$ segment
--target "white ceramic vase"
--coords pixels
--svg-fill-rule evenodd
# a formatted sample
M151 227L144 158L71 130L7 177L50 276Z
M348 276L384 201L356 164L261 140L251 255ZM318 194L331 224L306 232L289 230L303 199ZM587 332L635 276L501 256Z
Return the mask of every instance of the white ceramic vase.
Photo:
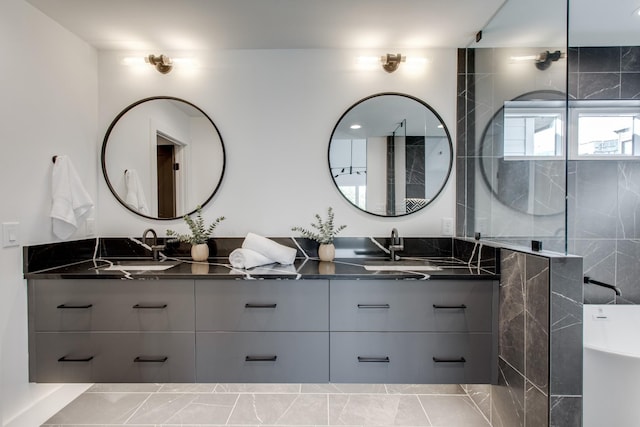
M330 243L332 244L320 244L318 251L318 253L320 261L333 261L335 257L335 248L334 244Z
M207 261L209 254L209 249L208 244L204 243L202 244L198 244L192 245L191 250L191 256L194 261L202 262L203 261Z

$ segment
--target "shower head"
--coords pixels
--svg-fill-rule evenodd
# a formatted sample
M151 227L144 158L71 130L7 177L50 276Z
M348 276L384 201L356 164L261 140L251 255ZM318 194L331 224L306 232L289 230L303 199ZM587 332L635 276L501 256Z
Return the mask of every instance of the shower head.
M558 61L562 56L561 51L557 50L553 52L546 51L539 54L536 58L535 63L536 67L540 70L545 70L550 67L552 62Z

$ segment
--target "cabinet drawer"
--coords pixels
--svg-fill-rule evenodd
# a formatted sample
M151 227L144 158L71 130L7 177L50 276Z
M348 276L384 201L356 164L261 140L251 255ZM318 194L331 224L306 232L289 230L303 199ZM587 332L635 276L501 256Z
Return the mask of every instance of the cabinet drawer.
M193 281L164 280L160 281L120 280L48 280L32 282L30 309L35 331L184 331L193 330L194 322Z
M443 331L448 332L491 331L493 322L492 311L494 281L459 281L449 280L405 281L363 280L361 281L332 281L330 291L330 331Z
M441 384L492 383L492 341L490 333L379 333L365 332L359 333L331 332L330 347L331 382L344 383L426 383Z
M328 281L321 280L253 281L223 281L196 281L196 330L201 331L328 331Z
M197 382L329 382L329 336L327 332L265 332L261 333L247 332L226 333L222 332L196 333L197 346L196 353Z
M57 333L40 332L35 335L35 362L30 373L30 380L37 382L195 382L195 342L194 333L181 332L165 333L106 333L102 332L86 333L71 332Z

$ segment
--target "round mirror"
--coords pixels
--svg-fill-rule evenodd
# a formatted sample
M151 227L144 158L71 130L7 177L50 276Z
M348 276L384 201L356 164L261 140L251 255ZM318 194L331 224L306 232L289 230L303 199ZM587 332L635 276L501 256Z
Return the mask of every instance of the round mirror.
M212 120L198 107L182 99L161 96L143 99L132 104L119 113L109 127L104 138L101 155L102 169L108 187L119 202L128 209L141 216L154 219L175 219L194 212L199 205L203 206L211 199L221 183L225 167L225 151L221 135Z
M559 91L541 90L527 93L505 103L493 116L483 131L480 141L479 165L483 180L497 200L514 210L531 215L541 216L563 214L565 207L565 168L563 144L563 126L565 114L565 94Z
M453 160L453 148L448 130L440 116L427 104L412 96L396 93L381 93L366 98L356 103L343 114L332 132L328 154L330 171L337 188L348 201L361 210L378 216L397 217L418 211L435 199L444 187L450 174Z

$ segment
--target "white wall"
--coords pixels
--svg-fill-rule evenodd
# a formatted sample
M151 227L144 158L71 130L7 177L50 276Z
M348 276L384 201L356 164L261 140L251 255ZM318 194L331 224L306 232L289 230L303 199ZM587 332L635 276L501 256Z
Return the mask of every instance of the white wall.
M164 235L166 228L181 228L182 221L146 221L120 206L110 194L99 168L99 148L108 126L117 113L135 100L154 95L173 95L195 103L212 117L224 138L227 154L226 174L218 194L204 210L209 219L222 214L229 218L217 229L218 236L242 236L250 230L267 235L291 235L290 227L311 223L314 213L324 213L329 205L334 207L337 223L350 225L343 236L386 235L396 226L404 236L439 235L441 217L454 217L455 184L452 178L438 200L418 214L392 219L367 215L346 202L335 187L328 170L327 151L331 131L342 113L359 99L377 92L395 91L413 95L430 104L442 116L455 140L456 49L436 49L418 53L431 59L422 74L411 74L405 67L390 75L380 69L366 71L355 68L354 57L381 52L248 50L215 52L208 61L205 53L198 58L204 66L188 73L177 69L168 75L161 75L149 67L139 70L121 65L122 52L97 52L22 0L0 1L0 55L3 67L0 77L0 123L4 152L0 162L3 202L0 206L0 222L20 222L20 244L27 245L54 242L49 215L51 203L51 156L58 154L69 155L96 204L97 232L105 236L124 236L138 234L151 225ZM48 390L47 386L28 384L26 287L23 279L21 247L0 248L0 418L5 425ZM71 239L86 237L82 228Z
M341 116L350 106L364 97L378 92L402 92L416 96L431 105L442 116L455 140L456 49L436 49L425 51L409 52L430 58L426 68L418 74L404 67L390 75L379 67L369 70L358 69L355 59L358 55L377 54L381 52L314 50L245 50L196 53L202 67L187 72L176 67L169 75L162 75L148 65L137 68L123 65L121 60L132 52L99 52L99 131L104 133L115 116L133 101L150 96L165 95L180 97L197 105L210 115L223 137L227 156L226 172L218 194L203 210L208 220L223 214L228 218L216 230L216 236L243 236L249 231L272 236L290 236L292 225L308 226L315 213L325 214L328 205L334 208L337 223L349 225L341 235L348 236L387 235L394 226L405 236L432 236L440 234L440 217L454 217L455 189L453 174L445 190L434 203L416 214L399 218L382 218L367 214L350 205L339 193L329 173L327 151L332 130ZM119 206L100 177L99 182L99 234L107 236L140 235L145 228L152 226L163 236L167 228L186 230L182 221L147 221ZM161 52L176 56L186 56L178 52Z
M19 222L20 244L25 245L55 241L48 216L51 205L51 184L52 156L58 154L69 155L93 199L97 200L98 157L97 146L97 55L93 49L53 22L22 0L1 0L0 5L0 55L2 66L0 73L0 124L3 154L0 158L0 181L2 185L2 202L0 206L0 222ZM26 284L22 277L22 253L20 247L0 248L0 419L3 425L9 421L23 408L49 391L50 387L28 384Z

